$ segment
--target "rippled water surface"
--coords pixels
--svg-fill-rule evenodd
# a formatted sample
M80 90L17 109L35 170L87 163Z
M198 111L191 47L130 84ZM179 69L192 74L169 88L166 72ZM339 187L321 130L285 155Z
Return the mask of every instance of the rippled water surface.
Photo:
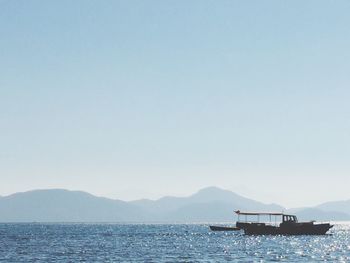
M254 262L279 261L296 262L325 261L350 262L350 224L338 224L325 236L246 236L239 232L210 232L207 225L166 225L126 224L0 224L0 262L142 262L214 262L231 261Z

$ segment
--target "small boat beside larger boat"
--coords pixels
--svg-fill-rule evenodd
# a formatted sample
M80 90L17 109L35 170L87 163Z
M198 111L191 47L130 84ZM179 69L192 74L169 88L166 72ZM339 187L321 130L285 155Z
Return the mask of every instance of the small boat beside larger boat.
M270 213L248 212L242 212L238 210L234 212L238 215L238 219L236 223L236 227L210 226L210 229L214 231L224 231L243 230L245 234L250 235L324 235L333 225L326 223L315 223L314 221L306 222L298 222L296 215L290 215L282 213ZM259 222L260 217L267 216L270 218L269 223ZM248 221L246 216L256 216L258 220L256 221ZM281 216L282 222L278 224L276 218ZM273 215L275 218L275 224L271 223L271 218ZM244 221L239 220L241 215L245 217Z
M233 231L240 230L240 228L236 227L220 226L209 226L212 231Z

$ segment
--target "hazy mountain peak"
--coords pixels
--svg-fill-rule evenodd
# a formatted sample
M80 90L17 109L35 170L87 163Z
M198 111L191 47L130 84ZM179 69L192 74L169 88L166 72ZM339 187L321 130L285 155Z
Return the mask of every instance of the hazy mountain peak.
M203 201L218 201L218 200L231 202L231 199L238 198L240 199L245 197L243 197L231 191L222 189L217 187L207 187L200 190L196 193L190 196L191 199L195 199Z
M210 187L206 187L201 189L196 193L193 195L200 194L211 194L222 193L224 192L233 194L233 192L229 190L224 189L214 186L208 186Z

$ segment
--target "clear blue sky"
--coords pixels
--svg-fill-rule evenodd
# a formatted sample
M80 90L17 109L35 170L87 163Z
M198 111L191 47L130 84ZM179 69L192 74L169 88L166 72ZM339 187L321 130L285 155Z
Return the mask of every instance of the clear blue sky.
M34 1L0 0L0 195L40 188L63 188L89 191L94 194L127 200L142 198L156 198L166 195L188 195L203 187L215 185L264 202L277 202L289 207L316 204L327 200L349 199L350 169L350 1L174 1L90 1L86 0Z

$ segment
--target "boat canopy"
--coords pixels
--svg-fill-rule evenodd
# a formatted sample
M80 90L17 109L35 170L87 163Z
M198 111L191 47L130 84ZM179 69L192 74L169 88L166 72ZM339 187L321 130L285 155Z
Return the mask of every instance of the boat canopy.
M242 215L266 215L281 216L285 215L284 213L278 212L243 212L239 210L233 212L237 213L235 214Z

